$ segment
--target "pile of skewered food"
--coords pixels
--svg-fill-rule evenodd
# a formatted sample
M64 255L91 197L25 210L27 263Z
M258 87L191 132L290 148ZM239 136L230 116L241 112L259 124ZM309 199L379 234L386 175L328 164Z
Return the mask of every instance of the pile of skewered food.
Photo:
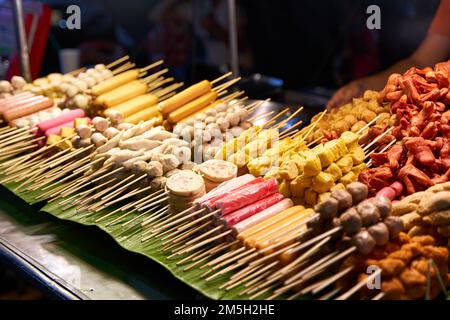
M393 119L389 111L389 103L379 102L378 92L370 90L366 90L361 98L355 98L349 103L337 108L335 108L325 115L316 125L314 129L307 139L308 142L317 141L321 139L328 140L337 139L344 131L358 132L369 123L375 120L375 124L383 126L392 124ZM311 124L320 117L320 113L311 118Z
M391 75L384 89L380 92L379 101L390 103L391 113L396 116L395 125L392 130L392 134L399 143L392 146L384 152L371 154L373 167L362 172L359 180L369 185L372 194L396 181L401 182L405 187L405 194L412 194L418 191L422 191L435 184L446 182L450 177L450 165L448 158L449 142L448 138L449 114L446 107L450 101L449 87L450 69L450 62L438 63L434 68L426 68L422 69L412 68L402 75L396 74Z
M382 92L366 91L360 99L333 111L320 113L304 128L289 123L301 110L284 109L277 114L250 115L264 102L248 103L244 92L226 92L239 78L227 80L229 73L211 81L205 80L179 91L182 84L164 76L169 70L148 71L161 65L162 60L139 69L126 57L110 64L81 69L66 75L52 74L31 84L24 84L17 78L1 89L4 96L0 101L0 114L7 126L0 128L0 166L1 182L34 202L47 201L50 209L67 218L114 228L118 241L134 241L143 253L159 252L157 258L186 275L187 281L243 298L292 299L307 295L314 298L414 299L438 297L448 284L448 255L450 216L447 155L447 106L449 102L449 62L421 70L413 68L402 75L392 75ZM381 288L374 291L367 288L379 274ZM253 122L268 117L258 126ZM367 267L374 268L374 273L367 273Z
M352 273L336 285L344 289L355 282L365 282L369 276L367 272L368 268L378 267L382 270L378 289L375 285L364 288L359 292L359 298L378 299L383 298L397 300L426 299L434 299L446 289L450 282L450 275L448 271L448 262L449 252L446 247L436 246L433 236L415 236L411 237L401 232L399 238L366 257L359 255L348 257L340 267L340 271L352 268Z

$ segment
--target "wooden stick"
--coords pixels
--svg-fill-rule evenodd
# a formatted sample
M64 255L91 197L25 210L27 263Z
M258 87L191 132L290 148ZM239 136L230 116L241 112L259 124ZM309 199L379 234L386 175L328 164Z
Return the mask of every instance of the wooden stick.
M381 115L382 114L380 114L370 121L364 126L355 133L359 135L365 130L375 122L378 120Z
M164 63L164 61L163 60L159 60L139 70L141 72L145 72L160 65Z
M216 86L213 90L219 93L225 90L230 87L236 83L241 80L241 77L237 77L237 78L230 80L220 85Z
M368 149L378 141L386 135L390 133L393 129L393 127L390 128L378 136L362 149L364 150L362 151L367 152Z
M293 118L298 114L305 108L303 107L301 107L299 108L287 118L283 120L274 127L276 128L280 128L284 126ZM301 121L300 122L301 124Z
M219 77L211 81L210 82L211 86L213 86L217 83L226 78L232 75L232 72L227 72L229 73L226 73Z
M129 58L129 56L127 55L124 56L110 63L105 66L108 69L110 69L115 66L123 62L128 60Z
M267 126L268 124L273 122L277 119L282 116L290 110L289 108L286 108L284 109L280 112L278 113L273 117L267 120L262 126L263 128Z
M346 292L336 298L336 300L346 300L352 296L355 293L361 289L371 281L381 274L382 270L380 267L379 269L366 278L365 280L361 281L353 287Z

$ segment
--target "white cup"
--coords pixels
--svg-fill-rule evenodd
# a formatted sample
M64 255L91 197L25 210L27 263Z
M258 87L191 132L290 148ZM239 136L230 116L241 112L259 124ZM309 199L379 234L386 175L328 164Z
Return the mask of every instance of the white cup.
M61 71L63 73L67 73L80 68L80 49L70 48L66 48L68 49L62 49L59 51L59 55Z

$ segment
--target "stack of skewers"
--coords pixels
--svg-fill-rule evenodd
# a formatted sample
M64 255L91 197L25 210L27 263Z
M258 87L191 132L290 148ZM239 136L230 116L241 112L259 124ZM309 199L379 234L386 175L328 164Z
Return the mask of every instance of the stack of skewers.
M9 125L0 129L0 180L16 192L29 195L34 202L46 201L72 219L81 218L119 229L124 237L139 236L142 248L154 247L184 272L204 270L189 278L245 298L296 298L306 295L316 298L420 299L433 298L446 291L448 280L449 211L447 145L450 72L449 62L420 70L414 68L401 75L392 75L382 93L367 91L363 97L331 113L321 112L305 127L300 129L301 123L288 124L302 109L290 113L289 108L272 117L271 112L255 117L250 114L264 102L246 103L245 92L227 92L240 78L225 81L230 73L211 81L204 80L176 93L182 84L163 77L168 68L146 74L163 61L139 69L125 57L113 63L62 75L53 74L32 84L14 78L11 84L2 83L1 117ZM381 274L381 289L371 291L366 288ZM268 119L261 125L253 125L263 116ZM366 267L374 268L371 274L364 273Z

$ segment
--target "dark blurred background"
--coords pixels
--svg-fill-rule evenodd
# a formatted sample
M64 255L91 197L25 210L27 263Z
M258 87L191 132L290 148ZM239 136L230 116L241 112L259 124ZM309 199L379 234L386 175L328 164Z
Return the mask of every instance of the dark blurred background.
M242 76L250 76L256 73L276 78L262 91L249 88L254 98L271 97L284 102L297 93L311 92L326 96L334 89L354 79L379 71L411 53L423 39L440 0L276 0L237 0L238 12L239 57ZM41 74L59 70L58 50L62 48L81 48L81 65L112 61L128 52L137 64L143 66L162 57L174 76L188 83L206 78L211 79L229 69L227 0L129 0L125 1L113 0L78 1L74 0L42 0L53 9L52 26ZM60 20L66 16L65 9L72 4L77 4L81 9L81 30L68 30L60 27ZM366 27L367 7L374 4L381 7L381 30L370 30ZM254 76L249 78L251 83L262 79Z

